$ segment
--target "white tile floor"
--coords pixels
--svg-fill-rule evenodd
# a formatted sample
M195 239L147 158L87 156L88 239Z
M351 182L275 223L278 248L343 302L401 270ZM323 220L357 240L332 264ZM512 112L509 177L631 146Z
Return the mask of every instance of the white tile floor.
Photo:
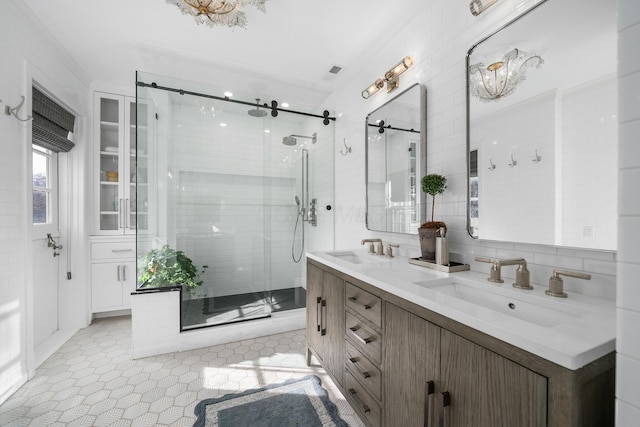
M281 382L313 373L321 378L323 387L329 392L331 399L338 407L341 417L351 426L362 426L361 422L324 371L318 366L307 367L305 361L305 339L304 330L285 333L190 351L132 360L130 356L131 338L131 323L129 317L96 319L89 327L80 331L37 369L35 377L29 381L0 407L0 426L191 426L195 420L193 409L200 400Z

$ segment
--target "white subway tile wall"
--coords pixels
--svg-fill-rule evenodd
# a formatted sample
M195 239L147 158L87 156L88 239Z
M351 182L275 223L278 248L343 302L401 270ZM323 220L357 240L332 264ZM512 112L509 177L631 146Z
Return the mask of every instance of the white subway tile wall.
M401 85L404 89L416 81L427 87L427 137L428 143L427 172L443 174L448 178L448 188L436 203L436 219L444 220L448 226L452 261L469 263L474 271L488 272L487 264L477 263L472 259L477 256L493 257L518 255L528 260L533 286L547 287L553 268L569 268L582 271L588 270L593 276L592 280L566 280L567 292L582 293L614 300L616 296L616 255L612 252L570 249L547 245L531 245L512 242L478 241L470 238L466 230L466 102L465 59L468 49L483 37L518 15L536 2L529 0L516 4L502 1L488 13L475 18L457 2L440 1L416 4L412 19L395 28L393 37L381 31L380 39L372 41L376 51L363 51L358 62L368 65L352 72L326 102L336 107L337 114L342 114L336 125L336 247L342 249L358 247L362 238L379 237L385 242L400 243L400 254L415 257L421 255L417 236L384 233L369 231L365 228L364 137L363 119L366 115L397 94L379 93L365 101L357 96L368 82L373 80L376 74L387 69L392 58L410 54L415 58L415 65L401 76ZM353 142L354 149L349 157L337 154L343 138ZM514 279L516 269L505 269L503 275L508 279ZM630 138L637 134L636 127L627 131ZM508 169L505 159L501 159L502 167ZM615 225L611 225L610 233L615 233ZM633 82L630 89L640 86Z
M640 211L638 185L638 176L640 172L640 144L638 140L640 133L640 58L637 47L640 43L640 3L636 0L618 0L618 30L618 52L619 56L618 75L620 84L619 91L619 106L620 136L619 140L618 237L619 241L617 275L618 273L618 319L616 389L617 402L616 411L616 426L624 427L637 425L640 414L640 349L638 338L637 327L640 316L640 288L639 284L640 270Z

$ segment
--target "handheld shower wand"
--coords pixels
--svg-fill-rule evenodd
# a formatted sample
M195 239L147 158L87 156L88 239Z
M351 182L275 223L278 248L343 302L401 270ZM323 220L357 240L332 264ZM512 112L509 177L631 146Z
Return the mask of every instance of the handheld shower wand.
M300 262L302 258L303 253L304 249L304 226L301 227L301 245L300 252L298 257L296 257L294 250L296 234L297 234L298 224L302 216L304 222L304 207L301 207L301 202L299 197L295 194L295 201L297 205L298 212L294 229L293 233L293 237L291 249L292 260L296 263Z

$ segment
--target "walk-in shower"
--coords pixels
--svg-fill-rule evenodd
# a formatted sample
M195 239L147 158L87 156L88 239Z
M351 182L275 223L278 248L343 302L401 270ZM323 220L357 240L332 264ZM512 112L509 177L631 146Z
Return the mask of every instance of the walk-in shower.
M149 207L138 212L148 212L150 219L149 231L137 235L138 256L165 245L184 253L200 272L206 264L207 269L195 279L201 286L182 290L181 325L183 330L272 316L276 313L305 307L306 267L302 261L307 250L333 249L333 147L333 119L326 125L327 114L316 115L313 108L300 112L279 109L275 100L267 104L248 94L243 97L256 102L241 101L241 91L235 89L233 99L215 95L223 92L223 88L216 88L138 72L138 97L154 105L158 112L153 153L137 153L149 156L148 163L154 165L156 180L145 184L152 195Z

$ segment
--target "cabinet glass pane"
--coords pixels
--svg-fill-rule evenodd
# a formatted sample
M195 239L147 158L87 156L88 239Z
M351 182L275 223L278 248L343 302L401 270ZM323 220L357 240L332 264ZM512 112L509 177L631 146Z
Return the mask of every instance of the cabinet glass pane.
M120 222L119 213L122 208L120 201L122 197L119 183L122 178L120 174L120 155L121 151L120 134L120 102L116 99L101 98L100 102L99 161L99 211L100 231L113 231L119 229Z

